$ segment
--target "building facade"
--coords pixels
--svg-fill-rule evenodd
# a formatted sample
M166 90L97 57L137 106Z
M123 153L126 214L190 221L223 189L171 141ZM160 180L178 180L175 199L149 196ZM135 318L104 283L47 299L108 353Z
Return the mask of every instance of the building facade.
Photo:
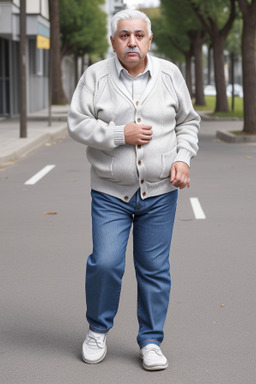
M48 107L48 51L50 39L50 26L49 17L48 0L26 0L26 67L27 89L27 114ZM14 116L19 114L19 50L20 30L20 0L7 1L0 0L0 116Z
M112 55L113 53L112 49L110 45L110 40L109 38L111 34L111 20L114 14L117 12L126 8L126 6L123 1L124 0L105 0L105 4L102 7L103 11L107 14L107 38L109 42L109 48L106 55L108 57Z

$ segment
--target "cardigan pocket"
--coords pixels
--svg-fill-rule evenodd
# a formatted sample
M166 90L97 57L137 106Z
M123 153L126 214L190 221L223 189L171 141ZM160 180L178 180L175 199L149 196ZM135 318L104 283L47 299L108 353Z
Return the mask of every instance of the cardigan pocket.
M177 151L175 147L171 152L168 152L161 154L161 171L160 178L162 179L166 178L170 176L170 173L171 167L177 155Z
M86 152L88 160L93 168L95 169L95 171L100 178L105 179L111 181L116 181L116 180L113 173L113 167L114 159L112 156L108 155L102 151L89 147L88 147Z

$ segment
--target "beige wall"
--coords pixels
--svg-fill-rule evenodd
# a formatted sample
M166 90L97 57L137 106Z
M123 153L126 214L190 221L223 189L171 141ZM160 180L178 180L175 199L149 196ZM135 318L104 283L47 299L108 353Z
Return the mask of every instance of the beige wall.
M40 14L47 19L49 19L49 13L48 0L27 0L26 3L26 7L27 13L32 14ZM20 5L20 0L13 0L13 4L14 4L19 7Z
M48 0L27 0L27 13L32 14L40 14L44 17L48 19L49 19L49 13L48 4Z

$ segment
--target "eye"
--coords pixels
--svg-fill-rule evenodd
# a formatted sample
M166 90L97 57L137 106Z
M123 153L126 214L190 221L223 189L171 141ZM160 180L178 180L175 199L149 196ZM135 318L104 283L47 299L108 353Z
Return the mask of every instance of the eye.
M120 38L123 39L127 38L129 36L125 33L124 33L120 35Z

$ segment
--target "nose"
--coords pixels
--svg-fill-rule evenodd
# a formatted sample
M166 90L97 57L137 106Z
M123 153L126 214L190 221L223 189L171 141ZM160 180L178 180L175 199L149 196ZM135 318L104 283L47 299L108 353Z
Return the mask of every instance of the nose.
M135 47L136 45L136 39L134 35L135 34L130 34L129 42L129 46L131 47Z

